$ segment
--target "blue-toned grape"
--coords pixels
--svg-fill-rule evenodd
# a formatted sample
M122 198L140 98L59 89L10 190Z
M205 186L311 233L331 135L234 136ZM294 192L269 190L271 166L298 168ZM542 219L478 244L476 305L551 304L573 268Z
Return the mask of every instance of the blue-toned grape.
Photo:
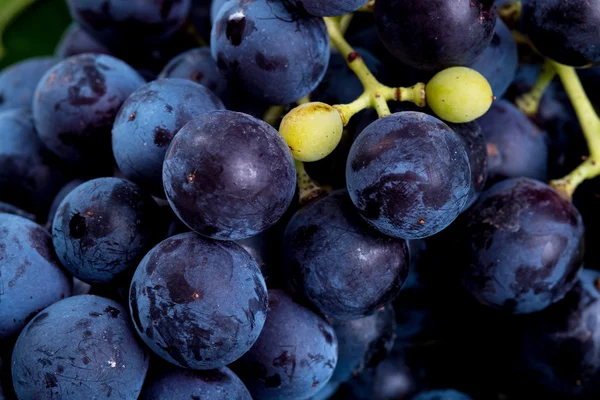
M267 293L264 279L255 260L241 247L235 243L206 239L194 233L185 233L164 240L150 251L142 261L135 272L130 289L130 309L137 330L144 341L154 352L166 360L181 367L204 370L218 368L231 363L247 352L257 339L264 325L267 311Z
M229 111L215 111L202 115L184 126L174 138L167 152L163 167L164 188L169 202L180 219L196 232L215 239L236 240L247 238L264 231L278 221L290 205L294 195L296 182L295 169L290 151L278 132L267 124L248 115Z
M286 229L284 240L284 256L285 264L295 289L311 301L317 309L325 315L344 320L360 318L371 314L377 309L392 301L399 293L408 273L409 262L407 241L386 236L371 227L360 217L346 191L342 190L332 193L300 210L292 219Z
M353 144L347 161L346 174L348 190L353 202L363 217L376 228L387 235L408 239L417 239L433 235L447 227L465 207L471 190L471 172L468 156L461 138L445 124L436 118L420 112L399 112L376 121L363 130Z
M211 400L253 400L244 384L229 368L225 367L210 370L198 371L173 367L165 367L161 365L162 369L147 378L140 400L198 400L202 399Z
M149 358L145 350L138 342L126 309L114 301L91 295L71 297L54 304L41 312L27 325L17 340L12 356L12 375L14 387L19 399L61 399L65 400L88 399L111 399L126 400L137 399L141 390L148 367Z
M500 182L482 194L479 200L467 213L457 252L462 284L482 304L512 313L529 313L539 311L562 298L574 285L583 260L584 230L582 219L575 207L550 187L540 182L527 178L515 178Z
M213 24L221 8L228 0L212 0L211 2L210 15L210 19Z
M17 63L0 71L0 110L5 110L13 108L27 107L31 107L36 88L40 80L48 70L57 63L56 59L48 57L42 57L25 60Z
M266 400L275 399L307 399L319 392L328 383L335 369L338 357L338 345L334 330L329 323L319 316L296 302L282 290L273 289L268 292L268 310L267 319L259 338L252 348L231 367L244 382L254 398Z
M227 82L218 69L216 63L213 59L209 48L196 48L183 53L172 59L163 70L160 74L158 78L178 78L187 79L200 84L204 86L223 99L227 97Z
M472 398L466 394L453 389L440 389L438 390L434 390L421 392L410 399L414 400L472 400Z
M493 94L498 98L502 97L505 93L515 77L518 66L518 53L517 44L510 30L502 20L498 18L494 35L486 48L469 67L478 71L489 81Z
M451 123L447 123L450 128L461 138L468 156L471 170L471 187L468 199L464 207L465 209L471 206L477 199L480 194L484 189L486 184L488 175L487 158L488 157L487 150L486 141L483 130L477 121L459 124Z
M40 226L29 220L12 214L0 213L0 340L8 339L19 334L26 323L42 309L70 295L72 290L71 279L61 267L60 262L54 253L51 236Z
M492 39L496 22L496 12L493 0L378 0L375 4L375 21L380 38L389 51L402 62L415 68L425 70L438 70L454 66L471 64L484 51Z
M132 1L110 0L67 0L73 19L92 35L110 47L120 47L124 44L133 45L148 45L164 39L175 33L183 24L188 16L190 10L191 0L142 0Z
M36 220L36 216L25 211L11 204L0 202L0 213L5 213L19 216L30 220L35 222Z
M583 270L577 283L564 299L540 313L533 315L526 323L525 330L521 340L519 369L528 378L557 394L565 396L584 396L597 397L600 392L600 273L596 271Z
M46 227L50 232L54 219L54 217L60 205L65 197L73 190L77 187L85 182L85 181L79 179L75 179L65 184L56 195L49 209Z
M325 73L329 58L329 41L326 28L322 18L312 17L279 0L265 0L247 1L238 0L225 3L220 10L214 23L211 34L211 49L220 71L224 74L232 87L242 89L258 99L275 104L284 104L293 102L308 94L317 87Z
M512 104L504 100L499 100L494 102L489 111L483 116L477 120L484 134L487 148L487 164L490 180L495 181L506 178L527 177L543 181L547 179L548 151L548 136L523 113Z
M79 185L64 198L57 211L52 226L53 241L56 252L62 263L73 275L87 283L108 283L118 278L120 274L134 267L155 242L158 209L153 199L136 185L126 180L115 178L98 178Z
M64 58L86 53L103 54L111 54L110 50L103 44L97 40L88 33L77 23L72 23L64 33L56 49L55 53L57 57Z
M331 1L315 0L290 0L291 3L298 8L307 12L312 15L320 17L337 16L341 16L355 11L367 3L367 0L335 0Z
M562 64L579 67L600 63L600 34L597 28L600 24L600 3L583 0L528 0L523 2L522 13L522 28L534 45L544 56L552 59Z
M396 326L394 309L390 304L379 309L370 316L359 319L347 321L330 320L338 340L338 362L330 383L342 383L359 374L365 369L374 368L387 357L392 348L396 337L395 332Z
M116 116L121 106L128 96L144 84L143 78L124 62L107 55L83 54L66 59L51 69L41 80L38 86L33 104L33 113L38 134L46 146L64 160L72 164L95 170L112 168L111 129Z
M43 220L54 197L66 180L66 171L59 159L46 148L38 137L30 108L19 108L0 112L0 201L6 202L38 215Z
M160 79L149 83L134 92L124 103L116 118L112 131L112 148L117 165L126 178L149 190L154 194L163 197L162 167L165 155L173 137L183 126L193 119L207 112L224 109L222 102L209 90L199 84L183 79Z

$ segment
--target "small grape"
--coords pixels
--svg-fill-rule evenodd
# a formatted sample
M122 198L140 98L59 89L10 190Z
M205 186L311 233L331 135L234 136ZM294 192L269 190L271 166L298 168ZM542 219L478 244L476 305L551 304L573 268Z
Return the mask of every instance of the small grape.
M480 73L472 69L464 67L453 67L441 71L434 76L427 84L426 89L427 103L437 116L446 121L456 123L464 123L472 121L485 114L490 107L494 98L490 84Z
M283 119L280 128L280 133L288 145L295 159L304 162L312 162L320 160L326 157L336 148L340 141L343 129L343 123L339 112L331 106L320 102L311 102L299 106L290 111Z

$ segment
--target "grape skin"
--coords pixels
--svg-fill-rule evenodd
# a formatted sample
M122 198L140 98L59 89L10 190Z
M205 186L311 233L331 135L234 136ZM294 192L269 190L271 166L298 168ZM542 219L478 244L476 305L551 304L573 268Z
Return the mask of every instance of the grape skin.
M284 265L290 277L290 283L298 293L304 295L322 314L341 320L349 320L363 317L373 314L377 308L381 307L392 301L399 293L408 273L408 248L405 240L391 238L379 233L362 220L345 190L340 190L329 194L305 207L296 213L286 228L284 239Z
M375 21L380 38L389 51L403 63L418 69L436 71L453 66L467 65L475 60L477 56L483 52L492 38L496 22L496 11L492 0L376 0L375 5Z
M483 52L469 67L481 73L487 79L491 86L493 94L498 98L503 96L514 79L519 64L517 44L510 30L502 20L498 17L495 32L489 44Z
M264 325L267 311L267 291L264 279L255 260L241 247L236 243L206 239L191 232L171 237L158 244L144 257L137 269L131 282L129 302L132 318L141 338L160 357L180 367L202 370L219 368L231 363L248 351L258 338Z
M513 105L505 100L497 100L486 114L477 120L483 131L487 147L487 163L490 180L495 181L506 178L527 177L543 181L547 179L548 152L548 136L525 115Z
M67 276L54 252L51 237L42 227L31 221L19 216L0 212L0 336L0 341L8 341L18 335L29 320L42 309L72 294L71 278Z
M367 3L367 0L336 0L332 1L314 0L290 0L290 2L300 9L304 10L313 16L324 17L341 16L355 11Z
M111 129L115 118L121 106L128 96L145 83L144 79L132 68L120 60L107 55L81 54L64 60L49 70L39 83L33 103L33 113L36 129L41 139L49 149L70 165L84 168L102 174L111 169L112 154L111 145Z
M27 107L31 107L36 88L41 78L45 75L48 70L56 64L58 60L48 57L41 57L28 59L14 64L4 69L0 73L0 111L16 108Z
M188 80L172 78L154 80L136 91L125 101L117 116L112 129L112 148L116 162L124 176L160 197L164 197L162 177L162 166L168 147L176 133L191 120L207 112L226 109L221 101L209 90L203 86Z
M67 0L73 19L92 35L110 48L119 48L125 44L129 46L136 46L152 44L165 39L176 32L183 24L189 13L192 0L164 0L160 1L152 0L123 1L117 0Z
M577 0L528 0L523 2L522 13L522 27L537 49L545 56L565 65L579 67L600 64L600 34L597 29L600 24L600 5L597 1Z
M150 357L136 336L126 309L115 301L92 295L82 295L64 299L48 307L38 314L25 328L17 340L12 356L12 378L18 398L47 400L56 399L72 400L102 398L125 400L135 399L139 396L148 368Z
M226 100L227 92L227 82L220 73L215 62L212 58L211 52L209 48L192 49L177 56L170 61L159 75L158 78L176 78L187 79L202 85L209 89L223 100Z
M455 248L462 284L472 296L485 305L512 313L532 313L543 309L562 298L574 285L583 260L584 229L582 219L575 207L558 193L543 183L527 178L513 178L494 185L480 197L478 201L465 215L464 229L460 234L460 244Z
M419 112L400 112L374 122L361 133L352 146L346 166L347 187L353 202L363 217L377 229L390 236L408 239L416 239L430 236L446 228L462 211L468 199L471 188L471 173L468 157L461 139L446 124L435 118Z
M253 236L265 230L277 222L291 203L295 192L296 182L295 166L289 149L277 131L267 124L248 115L230 111L213 111L202 115L186 124L174 138L167 152L163 166L163 179L165 192L170 205L181 220L197 232L208 237L223 240L238 240Z
M285 2L273 0L258 0L249 2L241 1L227 2L221 9L213 26L211 34L211 49L220 71L225 75L232 86L242 89L257 99L274 104L284 104L293 102L310 93L321 81L327 68L329 57L329 40L324 20L301 13Z

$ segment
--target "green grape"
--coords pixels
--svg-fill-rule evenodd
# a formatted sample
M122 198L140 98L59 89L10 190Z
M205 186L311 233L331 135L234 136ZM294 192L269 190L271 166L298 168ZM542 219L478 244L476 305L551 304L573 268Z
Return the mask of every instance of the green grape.
M343 123L339 112L331 106L324 103L316 102L311 102L299 106L290 111L283 119L279 131L282 136L288 145L294 158L299 161L306 162L312 162L320 160L327 156L336 148L340 141L343 130Z
M437 116L446 121L454 123L464 123L472 121L485 114L490 107L494 99L491 87L486 79L478 72L472 69L464 67L452 67L439 72L430 80L426 86L426 93L427 103Z

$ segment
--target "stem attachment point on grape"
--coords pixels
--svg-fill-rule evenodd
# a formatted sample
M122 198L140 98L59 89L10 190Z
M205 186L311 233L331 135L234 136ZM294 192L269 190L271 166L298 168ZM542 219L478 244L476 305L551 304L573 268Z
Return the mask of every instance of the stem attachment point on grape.
M295 160L297 178L297 182L299 190L299 202L302 207L311 201L323 196L332 191L332 188L328 186L319 186L307 173L303 162Z

